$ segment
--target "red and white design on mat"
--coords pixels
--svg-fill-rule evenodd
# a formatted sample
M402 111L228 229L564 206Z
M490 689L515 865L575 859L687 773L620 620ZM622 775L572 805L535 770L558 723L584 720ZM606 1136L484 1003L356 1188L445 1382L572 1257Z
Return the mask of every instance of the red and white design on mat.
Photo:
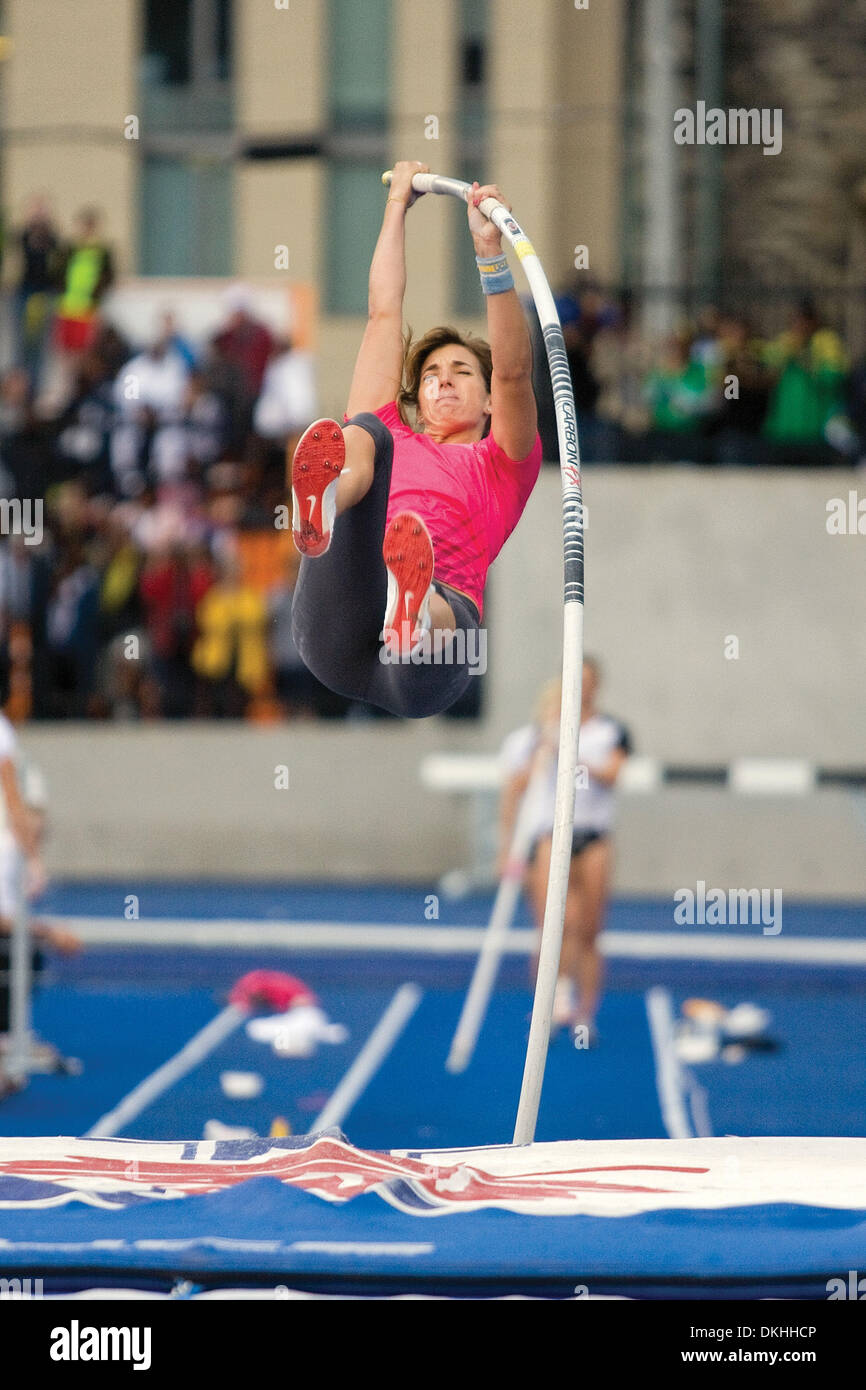
M855 1208L864 1205L862 1173L866 1167L866 1139L718 1139L563 1142L527 1146L413 1153L364 1151L333 1135L313 1139L167 1142L55 1139L0 1139L0 1208L52 1206L76 1201L114 1209L143 1200L172 1199L218 1192L254 1178L271 1177L337 1204L374 1191L393 1206L421 1215L495 1207L532 1214L590 1214L620 1216L667 1208L716 1208L777 1201Z
M9 1193L6 1177L59 1188L53 1200L105 1198L117 1206L117 1194L166 1199L217 1192L254 1178L271 1177L335 1203L375 1190L387 1199L395 1183L400 1204L418 1205L471 1210L484 1206L537 1208L553 1201L575 1211L574 1201L584 1192L666 1195L667 1199L688 1192L683 1179L705 1172L704 1168L664 1164L629 1163L583 1166L571 1169L534 1169L529 1153L518 1171L491 1172L484 1160L490 1149L464 1161L440 1162L433 1155L422 1157L361 1150L336 1137L323 1136L297 1148L291 1141L203 1141L190 1144L61 1140L0 1140L0 1207L26 1204L26 1192ZM18 1156L8 1157L8 1145L21 1146Z

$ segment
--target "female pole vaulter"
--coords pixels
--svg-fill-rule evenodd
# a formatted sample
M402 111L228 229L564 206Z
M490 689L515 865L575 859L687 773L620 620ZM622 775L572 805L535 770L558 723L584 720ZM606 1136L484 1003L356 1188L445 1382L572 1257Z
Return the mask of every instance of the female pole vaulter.
M461 696L472 675L466 652L476 649L487 570L518 521L539 474L542 456L532 384L530 335L496 227L477 206L487 196L506 202L495 185L473 186L467 215L487 308L489 343L444 326L432 329L413 345L403 335L403 300L406 282L404 230L407 211L417 197L410 180L429 166L409 161L396 164L370 271L368 320L357 358L343 426L332 420L318 420L302 435L292 462L293 536L302 558L293 604L293 633L303 661L319 680L337 693L369 702L399 716L419 718L443 712ZM406 407L415 408L415 428L407 422Z

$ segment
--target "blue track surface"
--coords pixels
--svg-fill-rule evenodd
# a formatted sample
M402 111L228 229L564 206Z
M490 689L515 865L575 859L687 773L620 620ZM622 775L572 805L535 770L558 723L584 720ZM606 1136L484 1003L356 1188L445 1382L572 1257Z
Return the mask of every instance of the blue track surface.
M55 962L34 1006L38 1032L85 1064L81 1077L34 1077L26 1091L0 1104L0 1134L81 1134L180 1048L224 1006L231 983L248 969L266 965L298 974L315 989L331 1018L349 1027L348 1043L322 1046L311 1060L282 1060L239 1030L121 1132L137 1138L200 1138L208 1118L267 1134L275 1117L285 1117L294 1133L304 1133L351 1064L401 983L414 980L424 991L420 1006L352 1110L340 1122L355 1145L372 1148L443 1147L508 1142L511 1137L524 1057L531 999L525 960L506 960L472 1066L462 1077L448 1075L443 1066L471 971L472 959L364 954L359 932L359 954L245 955L243 951L89 950L80 958ZM577 1052L561 1038L550 1050L537 1139L664 1137L645 997L650 986L667 986L675 1011L690 994L713 998L728 1006L747 1000L770 1010L778 1048L731 1065L718 1061L691 1068L706 1097L713 1134L863 1135L866 1083L863 1067L865 970L613 960L599 1024L603 1044L594 1052ZM121 915L125 894L139 893L141 917L244 918L423 924L425 888L335 890L281 885L91 885L56 887L42 909L74 915ZM866 909L802 903L785 908L785 933L840 938L866 937ZM670 903L615 902L609 918L610 930L673 930ZM486 923L490 899L480 896L451 903L442 898L438 925ZM257 1101L229 1100L220 1087L220 1074L227 1070L256 1071L266 1084Z

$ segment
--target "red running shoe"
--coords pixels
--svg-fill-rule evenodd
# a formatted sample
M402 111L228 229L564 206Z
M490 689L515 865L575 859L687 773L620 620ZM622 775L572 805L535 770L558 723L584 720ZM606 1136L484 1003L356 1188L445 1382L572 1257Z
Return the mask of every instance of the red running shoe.
M336 495L337 483L345 462L345 445L342 429L335 420L320 419L308 427L299 441L293 457L291 480L293 511L293 537L296 547L304 556L315 557L325 553L329 547L336 511Z
M405 511L395 516L386 529L383 545L383 555L388 575L388 595L382 637L387 649L394 655L408 655L431 624L430 611L434 559L431 538L423 520L413 512Z

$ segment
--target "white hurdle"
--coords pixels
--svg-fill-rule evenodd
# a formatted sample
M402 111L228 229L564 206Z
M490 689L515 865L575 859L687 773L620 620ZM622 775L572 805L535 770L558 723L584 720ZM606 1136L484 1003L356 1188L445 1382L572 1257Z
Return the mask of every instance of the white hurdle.
M9 1029L5 1051L0 1057L0 1078L4 1087L14 1091L24 1089L32 1075L61 1074L75 1076L83 1070L78 1059L64 1056L53 1044L44 1041L34 1032L32 1018L33 974L32 962L33 940L25 880L25 863L22 853L15 849L14 892L15 900L12 931L9 946L8 984L9 994Z

